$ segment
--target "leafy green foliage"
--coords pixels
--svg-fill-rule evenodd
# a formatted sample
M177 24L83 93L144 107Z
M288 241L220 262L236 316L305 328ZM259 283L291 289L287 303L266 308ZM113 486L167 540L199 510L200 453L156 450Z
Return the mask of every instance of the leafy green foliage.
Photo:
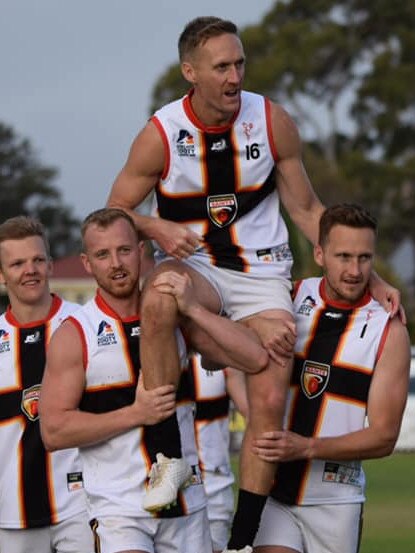
M60 192L56 189L51 184L57 173L54 168L44 166L37 160L30 143L27 139L19 139L12 128L0 123L0 203L1 207L0 222L17 215L25 215L32 216L40 220L45 226L48 233L51 245L51 252L53 257L60 257L77 250L79 245L79 222L72 214L70 209L62 204Z
M362 203L379 219L378 251L385 259L406 236L415 241L415 104L415 0L405 0L395 3L385 0L316 0L312 3L301 0L278 0L257 25L252 25L241 30L247 61L245 88L264 94L284 106L297 122L305 144L304 157L307 171L320 198L327 204L348 200ZM179 64L171 67L160 78L154 90L153 108L180 96L187 88L180 74ZM298 245L298 239L292 234L294 257L307 255ZM308 266L300 261L299 266Z

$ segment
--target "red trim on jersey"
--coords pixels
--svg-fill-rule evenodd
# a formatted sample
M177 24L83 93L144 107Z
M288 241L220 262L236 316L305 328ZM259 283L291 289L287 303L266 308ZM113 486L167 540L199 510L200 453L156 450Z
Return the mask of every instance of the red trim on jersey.
M124 318L120 317L104 299L101 294L99 289L98 289L95 297L95 301L99 309L106 314L119 321L126 322L140 321L140 317L139 314L134 315Z
M161 179L165 179L170 169L171 158L170 153L169 142L165 131L160 121L156 116L152 116L150 120L151 120L159 132L164 146L165 153L165 157L163 171L161 175Z
M16 327L23 328L29 328L33 327L38 326L47 322L57 313L63 302L63 300L58 296L54 294L51 294L52 298L52 302L47 316L43 319L24 324L20 324L18 320L13 315L11 306L9 305L6 310L5 317L8 323Z
M381 339L379 343L378 351L377 351L375 363L377 363L379 360L383 351L384 345L385 347L386 340L390 330L391 319L389 319L386 324L382 334Z
M273 134L272 126L271 103L268 98L264 98L265 104L265 112L266 126L269 143L273 158L276 163L280 158L276 146L275 142L275 138Z
M72 316L69 316L65 321L71 322L74 326L76 330L77 330L81 341L82 349L83 368L86 370L88 365L88 355L87 342L85 334L82 326L79 321Z
M293 283L293 288L291 292L292 301L293 300L295 299L297 295L303 280L301 279L302 280L298 280Z
M226 125L220 126L208 126L199 120L194 111L191 103L191 99L194 93L194 89L191 89L188 94L184 97L183 102L183 108L186 114L189 119L196 127L204 132L213 133L221 133L231 128L239 114L241 106L241 101L238 109L233 115L230 121Z
M325 289L326 287L325 283L326 281L325 277L323 277L320 283L319 288L319 292L322 298L325 302L328 305L342 309L355 309L363 306L368 304L371 300L371 296L367 288L365 292L361 299L355 303L352 304L333 300L328 297Z

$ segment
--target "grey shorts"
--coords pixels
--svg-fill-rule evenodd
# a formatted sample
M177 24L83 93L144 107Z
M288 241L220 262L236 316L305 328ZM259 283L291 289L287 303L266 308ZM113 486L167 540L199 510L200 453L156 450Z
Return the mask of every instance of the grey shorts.
M95 537L100 553L117 553L121 551L137 550L152 553L212 553L212 547L206 509L184 516L164 519L147 517L143 518L123 516L107 516L99 517L92 522Z
M262 515L260 527L255 540L255 546L284 546L300 553L356 553L360 539L362 510L362 503L312 505L308 506L296 506L284 505L274 500L269 497Z
M229 318L235 321L269 310L284 310L293 315L292 301L290 294L292 286L291 281L278 277L265 277L218 267L209 264L197 255L193 255L181 262L184 263L203 276L213 286L221 301L223 310ZM161 257L157 259L157 264L173 259L169 257Z
M26 529L0 529L0 549L1 553L94 553L94 546L93 535L89 526L87 513L83 512L56 524L40 528Z

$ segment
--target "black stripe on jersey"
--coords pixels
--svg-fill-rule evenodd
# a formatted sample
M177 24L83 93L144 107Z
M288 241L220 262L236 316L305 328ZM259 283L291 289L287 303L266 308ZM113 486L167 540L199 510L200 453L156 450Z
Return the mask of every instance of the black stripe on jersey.
M314 336L307 351L302 358L295 358L292 380L292 384L298 386L300 392L293 407L293 415L290 430L305 436L313 436L324 396L325 393L330 393L366 403L371 379L371 375L334 365L333 361L339 342L349 322L353 311L336 309L330 306L320 312ZM303 460L279 464L277 482L271 494L275 499L288 504L294 504L298 501L301 488L308 466L308 461ZM301 391L301 375L305 359L330 365L330 374L327 386L323 393L314 398L310 399ZM331 314L337 314L338 318L327 316L328 311Z
M0 392L0 421L9 419L22 414L21 410L21 406L22 390L15 391L9 392Z
M164 196L159 186L157 189L157 200L160 217L182 223L198 221L208 221L208 230L203 237L216 266L239 271L245 271L245 264L240 247L234 244L231 233L232 223L227 226L219 227L213 223L209 216L208 196L234 194L237 202L237 210L234 222L253 209L276 188L275 168L272 169L265 182L256 191L236 191L237 179L237 169L235 164L239 158L239 153L235 150L232 138L232 131L229 129L222 133L203 133L202 140L204 144L205 157L203 161L207 182L207 195L185 197L182 193L178 199L171 196Z
M134 371L134 380L132 384L127 384L122 387L108 385L105 389L90 391L86 390L84 393L80 403L80 409L92 413L104 413L130 405L134 402L136 393L136 388L140 372L140 342L136 330L140 325L139 320L122 323L123 331L128 349L128 356Z
M32 421L25 417L26 426L21 441L21 450L23 469L23 498L25 517L25 528L45 526L51 524L52 520L51 506L49 500L50 481L47 470L46 455L40 433L39 420ZM28 388L41 383L46 360L45 343L45 324L37 327L19 329L19 352L23 391Z
M228 416L229 410L229 397L218 398L209 400L199 401L196 404L196 412L195 419L199 421L206 420L213 420L224 417Z

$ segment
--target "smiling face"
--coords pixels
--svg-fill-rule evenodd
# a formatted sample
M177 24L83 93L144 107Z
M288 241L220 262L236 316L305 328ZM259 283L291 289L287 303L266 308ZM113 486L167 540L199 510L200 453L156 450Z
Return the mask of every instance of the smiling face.
M325 290L329 299L350 305L359 301L365 292L373 266L373 260L375 249L375 231L370 228L355 228L339 224L336 224L331 228L323 245L315 246L314 255L317 264L323 268L326 286Z
M239 108L240 102L241 89L245 70L245 57L242 44L237 34L225 33L218 36L211 37L199 45L188 59L182 62L182 72L185 79L193 85L194 93L191 99L193 108L199 120L207 126L219 126L228 123Z
M138 295L139 285L140 261L142 250L142 244L138 239L137 234L128 222L121 218L104 227L94 223L89 225L84 234L84 243L85 253L81 257L87 272L93 275L104 294L116 299L128 299Z
M34 306L49 300L50 295L48 280L51 274L52 268L52 264L48 255L44 241L40 236L31 236L21 239L7 239L0 243L0 282L6 286L7 292L13 309L20 305Z

